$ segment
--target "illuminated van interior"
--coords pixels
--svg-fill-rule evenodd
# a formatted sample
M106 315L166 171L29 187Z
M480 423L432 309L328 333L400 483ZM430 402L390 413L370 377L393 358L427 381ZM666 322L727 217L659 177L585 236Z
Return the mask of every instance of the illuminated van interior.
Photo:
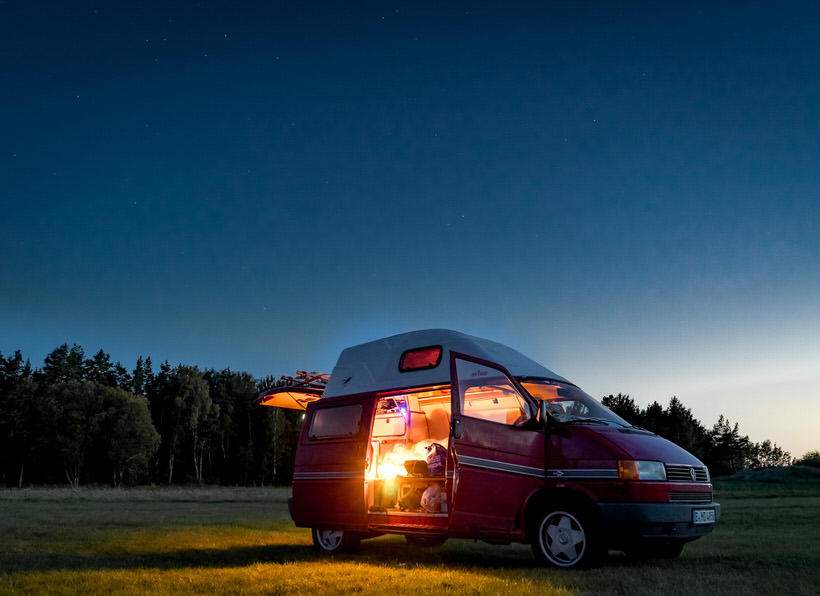
M436 484L444 494L446 479L444 472L436 476L427 475L426 463L430 451L436 443L446 451L448 444L450 417L450 387L434 387L419 391L381 396L377 399L375 415L369 444L366 473L368 508L369 512L414 515L446 515L446 500L442 501L439 512L423 511L418 505L406 506L413 499L405 499L413 491L423 491ZM415 470L404 465L412 461L423 462Z
M369 444L366 475L367 510L372 513L429 514L447 514L447 500L442 497L441 506L433 511L418 507L411 498L404 500L413 491L422 491L437 484L443 496L446 491L446 472L442 469L440 475L427 475L426 464L430 452L436 444L440 445L439 453L447 453L451 411L450 386L439 386L417 391L378 396ZM480 383L465 387L462 408L465 415L507 425L520 425L531 417L530 408L505 377L484 378ZM415 470L413 462L422 462Z

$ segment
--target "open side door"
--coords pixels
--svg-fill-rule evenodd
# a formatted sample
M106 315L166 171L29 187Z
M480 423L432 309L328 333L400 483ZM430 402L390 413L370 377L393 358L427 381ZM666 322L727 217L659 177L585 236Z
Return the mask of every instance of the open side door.
M308 406L295 459L292 488L293 500L290 514L297 526L311 526L320 528L366 531L365 484L366 460L375 405L375 394L355 397L336 397L320 400Z
M452 409L450 450L456 466L451 519L451 532L477 531L514 535L521 532L519 514L527 496L537 489L544 482L544 433L525 424L535 413L534 408L509 373L500 365L459 354L451 353Z

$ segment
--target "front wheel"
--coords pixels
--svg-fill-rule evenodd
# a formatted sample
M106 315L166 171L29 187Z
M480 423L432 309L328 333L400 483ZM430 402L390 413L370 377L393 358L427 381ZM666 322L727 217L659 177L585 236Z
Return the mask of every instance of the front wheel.
M335 530L324 528L312 528L312 537L314 546L324 552L333 554L334 553L349 551L355 549L358 545L361 539L361 535L353 532L341 530Z
M537 518L532 544L533 552L538 559L553 566L568 569L593 565L601 558L602 552L595 523L590 515L576 508L567 507L550 510Z

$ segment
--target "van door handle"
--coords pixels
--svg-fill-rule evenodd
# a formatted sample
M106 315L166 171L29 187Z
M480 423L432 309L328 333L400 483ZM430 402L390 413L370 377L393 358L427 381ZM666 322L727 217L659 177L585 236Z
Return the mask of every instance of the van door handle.
M451 429L453 437L457 439L461 437L461 424L459 419L453 419L451 423Z

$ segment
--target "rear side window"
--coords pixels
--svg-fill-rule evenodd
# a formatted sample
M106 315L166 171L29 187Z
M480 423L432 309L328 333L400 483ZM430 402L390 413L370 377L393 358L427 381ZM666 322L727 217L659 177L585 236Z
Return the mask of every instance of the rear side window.
M308 435L310 439L321 439L351 437L359 434L361 425L362 411L361 404L348 405L316 409L314 413Z

